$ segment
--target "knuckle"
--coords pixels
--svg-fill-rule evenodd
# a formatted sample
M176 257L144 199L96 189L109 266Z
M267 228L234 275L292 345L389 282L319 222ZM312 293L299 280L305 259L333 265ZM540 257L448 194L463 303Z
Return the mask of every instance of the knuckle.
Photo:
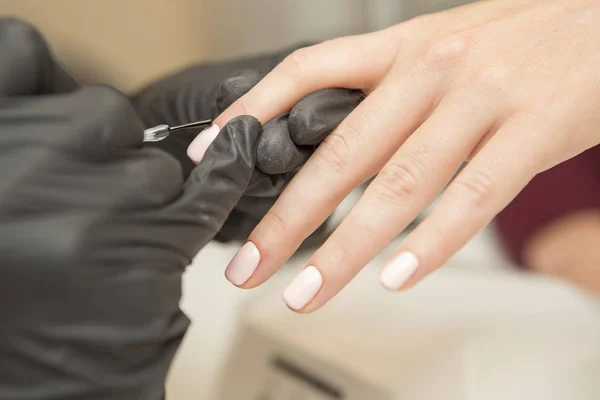
M414 197L418 189L420 181L416 166L403 162L391 161L379 174L377 178L375 187L377 197L381 200L387 203L397 203Z
M260 233L268 235L268 237L272 237L277 238L278 242L286 241L292 237L292 232L293 232L291 224L288 220L276 207L272 207L269 211L265 216L259 226L262 228L266 228Z
M316 160L324 170L328 171L335 174L344 173L350 169L356 160L357 156L357 147L353 142L357 141L360 134L358 129L354 125L346 126L342 132L340 129L334 131L322 142L315 154Z
M475 210L483 210L489 202L494 198L494 181L488 173L482 170L476 170L463 173L454 183L454 188L458 191L461 198L468 202L469 206Z
M330 256L337 261L338 265L346 267L333 272L341 275L345 275L348 273L349 267L356 263L357 255L356 247L349 241L337 241L335 245L336 246L332 246L327 250L330 251Z
M294 79L301 79L307 75L307 70L310 65L311 60L309 48L302 48L297 50L296 50L287 57L284 60L282 64L283 71Z
M429 224L427 231L427 240L429 244L429 248L438 249L442 249L446 247L451 241L454 230L454 226L446 224L441 224L436 222L436 223Z
M428 47L425 53L425 61L426 65L436 68L446 68L463 60L468 54L470 47L470 41L469 37L463 34L455 34L437 41Z
M317 163L319 163L321 168L332 173L341 173L345 171L350 167L351 163L348 159L351 150L344 136L334 132L323 141L314 156Z
M245 97L244 98L243 96L233 103L233 105L236 109L235 110L235 115L241 116L252 115L253 115L253 113L250 106L247 101Z

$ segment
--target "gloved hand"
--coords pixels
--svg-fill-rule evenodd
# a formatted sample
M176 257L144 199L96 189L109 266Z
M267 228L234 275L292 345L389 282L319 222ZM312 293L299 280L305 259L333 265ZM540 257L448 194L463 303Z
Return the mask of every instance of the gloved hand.
M67 92L73 90L79 86L76 81L51 54L48 47L39 32L27 25L17 20L8 18L0 18L0 96L40 95L51 93Z
M294 107L291 112L266 123L257 154L257 166L259 170L255 172L248 189L217 236L217 241L244 240L270 207L287 184L320 143L364 98L363 93L357 90L339 89L326 89L307 96ZM221 64L215 64L193 67L149 86L134 97L136 107L147 127L164 123L178 125L216 116L248 91L294 49L289 49L278 54ZM173 154L183 164L184 176L196 165L186 154L188 147L199 132L193 131L185 133L179 133L153 145Z
M107 87L85 87L65 94L51 91L56 82L47 81L53 64L42 40L31 28L16 21L1 20L0 29L0 207L0 399L25 400L163 399L166 373L189 323L179 308L182 273L195 255L216 233L246 189L254 170L256 149L262 125L252 117L241 117L225 127L208 151L202 164L191 171L188 181L184 183L179 162L163 151L142 146L143 126L127 97ZM5 71L23 72L22 78Z
M256 84L264 74L273 68L296 48L291 48L276 54L222 63L204 64L188 68L157 81L132 96L132 101L146 128L161 124L178 125L215 117L232 102ZM147 146L157 147L168 152L181 162L185 177L196 165L187 155L187 148L199 132L195 130L177 132L161 142L147 144ZM243 78L237 81L228 79L242 72ZM221 82L228 80L226 87L221 87Z

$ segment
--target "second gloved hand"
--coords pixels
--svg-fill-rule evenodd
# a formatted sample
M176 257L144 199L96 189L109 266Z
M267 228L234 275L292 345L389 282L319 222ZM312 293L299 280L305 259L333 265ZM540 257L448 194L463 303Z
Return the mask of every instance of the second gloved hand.
M291 111L266 123L257 152L257 168L250 186L217 236L218 241L244 240L261 218L265 214L300 167L312 153L317 145L365 98L361 91L342 89L327 89L309 95L297 104ZM165 123L177 125L207 118L213 118L247 92L269 71L290 53L291 49L273 55L226 63L197 66L183 71L151 85L134 97L134 102L147 127ZM199 134L193 130L175 134L163 141L152 145L170 153L181 162L185 177L200 159L218 132L218 126ZM194 142L188 152L188 146Z
M257 152L257 169L253 175L252 180L244 196L217 236L218 240L245 239L271 207L283 190L319 145L364 98L362 91L337 88L318 91L306 96L294 106L292 110L269 121L264 126ZM217 91L218 110L222 111L247 92L257 83L261 75L251 71L245 71L222 82ZM199 164L204 153L218 134L218 125L201 133L188 148L188 155ZM327 225L323 224L311 237L307 244L322 241Z

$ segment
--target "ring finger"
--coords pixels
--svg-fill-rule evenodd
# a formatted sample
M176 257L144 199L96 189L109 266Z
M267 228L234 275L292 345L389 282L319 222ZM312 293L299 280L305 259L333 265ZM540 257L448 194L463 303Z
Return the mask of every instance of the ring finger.
M496 115L491 104L468 90L447 94L431 116L402 146L377 176L358 203L324 245L311 259L309 265L284 293L284 299L290 308L304 312L314 311L323 305L349 283L364 266L390 243L443 189L480 139L494 124ZM313 276L309 281L322 283L321 287L306 288L307 275ZM309 295L317 293L313 298Z
M227 270L226 277L234 284L248 288L259 285L271 276L293 253L307 236L322 224L349 192L380 170L406 138L420 125L432 108L431 102L440 83L426 74L414 73L405 77L401 82L382 85L363 101L321 145L298 174L250 236L249 241L232 261ZM403 110L402 114L398 113L398 109Z

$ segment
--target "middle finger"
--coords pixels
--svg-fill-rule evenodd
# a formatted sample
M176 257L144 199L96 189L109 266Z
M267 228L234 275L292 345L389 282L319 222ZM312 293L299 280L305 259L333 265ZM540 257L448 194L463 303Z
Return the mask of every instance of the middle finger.
M299 301L294 283L284 292L284 299L290 308L307 312L316 310L336 294L357 275L359 271L391 242L424 209L431 203L449 181L484 134L492 129L496 118L493 105L468 90L462 90L447 95L429 118L403 145L372 182L361 199L327 241L310 260L305 274L321 275L322 286L316 296L306 302ZM301 299L306 301L308 296Z
M226 271L226 277L235 285L248 288L257 286L269 278L297 249L305 238L321 225L347 195L351 191L378 171L406 138L420 125L430 111L439 83L429 75L415 71L404 76L401 81L382 85L360 104L356 109L320 146L251 235L248 242L233 259ZM401 116L396 110L403 110Z

